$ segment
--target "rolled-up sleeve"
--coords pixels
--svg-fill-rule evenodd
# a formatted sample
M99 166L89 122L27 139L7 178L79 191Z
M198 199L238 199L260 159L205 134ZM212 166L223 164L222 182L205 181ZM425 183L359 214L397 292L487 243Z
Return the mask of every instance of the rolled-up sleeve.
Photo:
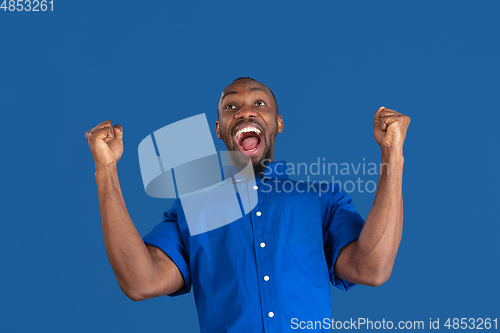
M184 279L184 286L178 291L168 295L169 296L176 296L189 293L191 288L191 276L189 266L189 257L182 239L177 220L177 216L178 202L176 201L170 210L164 213L164 217L163 221L153 228L153 230L143 238L144 243L157 247L164 251L177 266Z
M330 276L330 280L333 286L343 290L348 290L356 284L338 278L335 274L334 266L342 248L354 241L358 239L364 224L364 220L354 209L351 198L345 193L336 188L331 198L327 212L324 234L324 248Z

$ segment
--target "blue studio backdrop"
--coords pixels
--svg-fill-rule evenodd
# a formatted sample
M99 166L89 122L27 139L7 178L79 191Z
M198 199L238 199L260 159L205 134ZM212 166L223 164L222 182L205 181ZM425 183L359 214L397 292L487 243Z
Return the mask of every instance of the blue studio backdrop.
M0 107L2 128L0 280L2 288L0 332L200 332L193 294L132 302L121 292L107 258L102 237L93 160L83 133L106 119L124 126L124 153L118 165L121 185L130 215L141 235L147 235L174 201L149 197L145 192L140 173L137 149L141 140L160 127L197 114L206 113L218 151L226 148L215 136L216 106L222 89L237 77L250 76L269 86L276 95L285 130L277 136L275 158L293 163L361 163L380 163L380 150L373 137L373 113L382 105L412 117L404 149L404 234L391 278L379 288L358 286L346 292L332 288L333 319L367 318L373 321L425 321L440 319L441 331L447 318L500 318L500 258L498 205L499 199L498 152L500 49L498 41L500 3L496 1L250 1L54 1L46 11L10 10L9 0L0 11ZM363 188L350 193L357 211L366 219L376 194ZM364 175L362 181L378 181L376 176ZM341 179L355 181L359 175L350 174Z

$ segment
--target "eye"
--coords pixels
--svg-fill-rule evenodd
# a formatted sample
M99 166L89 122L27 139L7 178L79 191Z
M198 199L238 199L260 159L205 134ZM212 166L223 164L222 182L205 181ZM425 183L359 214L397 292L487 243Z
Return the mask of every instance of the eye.
M265 102L261 101L257 101L255 104L258 106L265 106L266 105Z
M235 108L235 106L231 104L230 104L225 107L225 111L227 111L227 110Z

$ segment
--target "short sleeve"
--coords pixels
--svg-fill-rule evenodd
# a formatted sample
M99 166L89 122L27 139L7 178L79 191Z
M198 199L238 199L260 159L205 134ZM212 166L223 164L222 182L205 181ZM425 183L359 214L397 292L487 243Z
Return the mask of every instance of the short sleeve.
M333 192L329 205L326 218L327 218L324 234L324 244L325 254L329 270L330 280L333 286L343 290L348 290L356 284L339 278L335 275L334 266L342 248L354 241L358 239L365 221L354 209L351 198L337 187Z
M153 228L153 230L143 238L144 243L157 247L164 251L176 265L183 276L184 282L184 287L174 293L167 295L170 296L176 296L189 293L191 288L191 276L189 266L189 257L182 239L178 224L177 217L178 202L177 199L170 210L164 213L164 217L163 221Z

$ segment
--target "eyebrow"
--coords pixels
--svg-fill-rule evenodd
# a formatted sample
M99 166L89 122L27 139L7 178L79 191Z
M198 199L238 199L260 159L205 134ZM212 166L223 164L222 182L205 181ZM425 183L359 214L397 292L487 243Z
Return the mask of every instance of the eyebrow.
M228 92L222 96L221 101L226 97L229 95L233 94L237 94L239 92L235 91L230 91ZM253 87L248 90L250 91L255 91L253 90L263 91L261 92L267 93L264 89L257 87Z

